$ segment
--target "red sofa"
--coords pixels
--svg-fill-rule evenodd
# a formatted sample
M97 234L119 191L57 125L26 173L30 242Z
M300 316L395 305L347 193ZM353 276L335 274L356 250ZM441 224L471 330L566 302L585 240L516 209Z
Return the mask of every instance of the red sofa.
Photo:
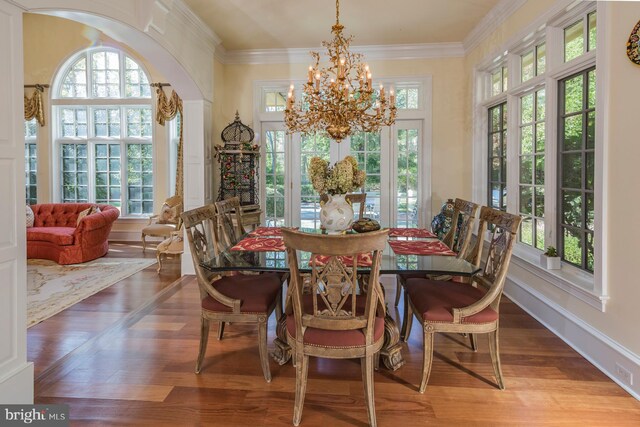
M108 237L113 223L119 217L120 211L114 206L88 203L54 203L31 205L35 218L33 227L28 227L26 231L27 241L27 258L49 259L61 264L72 264L86 262L104 256L108 251ZM101 211L86 216L76 225L78 214L92 206L98 206Z

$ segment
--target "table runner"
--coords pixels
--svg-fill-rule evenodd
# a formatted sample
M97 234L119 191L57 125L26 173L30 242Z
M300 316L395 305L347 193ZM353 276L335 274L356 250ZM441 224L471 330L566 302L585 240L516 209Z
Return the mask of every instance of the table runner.
M425 238L433 238L438 237L430 231L425 229L415 228L390 228L389 237L402 237Z
M276 251L280 252L285 251L285 245L282 238L264 237L246 237L240 241L230 249L233 251L244 251L267 252Z
M358 254L358 265L363 267L372 265L372 254L368 253L363 254ZM331 256L325 255L316 255L308 262L311 267L314 257L316 261L316 265L320 266L324 266L329 260ZM353 266L353 256L340 256L342 263L346 266Z
M281 236L282 234L282 227L257 227L257 228L249 233L250 236ZM297 229L297 227L294 227L290 229Z
M401 255L433 255L454 256L457 254L452 251L441 241L410 241L396 240L394 241L388 241L389 245L396 254Z

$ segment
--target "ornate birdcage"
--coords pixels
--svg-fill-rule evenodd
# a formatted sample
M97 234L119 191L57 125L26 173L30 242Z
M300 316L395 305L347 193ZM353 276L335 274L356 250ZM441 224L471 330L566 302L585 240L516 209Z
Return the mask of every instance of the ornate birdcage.
M259 209L258 178L259 156L259 146L252 143L255 135L253 130L241 122L238 112L236 112L235 120L222 130L221 137L225 146L216 146L216 155L220 164L220 184L218 200L223 200L235 196L239 197L243 210Z

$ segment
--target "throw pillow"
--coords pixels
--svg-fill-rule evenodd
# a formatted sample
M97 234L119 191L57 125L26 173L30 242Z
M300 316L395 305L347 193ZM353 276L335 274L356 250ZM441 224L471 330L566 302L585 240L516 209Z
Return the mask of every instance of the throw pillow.
M33 227L34 225L35 216L33 211L29 205L26 205L26 227L29 228Z
M173 224L177 223L178 210L178 206L171 207L167 204L165 202L162 206L157 223L162 224Z
M75 224L79 225L81 220L86 216L89 215L94 207L91 207L84 210L79 213L77 219L77 223Z

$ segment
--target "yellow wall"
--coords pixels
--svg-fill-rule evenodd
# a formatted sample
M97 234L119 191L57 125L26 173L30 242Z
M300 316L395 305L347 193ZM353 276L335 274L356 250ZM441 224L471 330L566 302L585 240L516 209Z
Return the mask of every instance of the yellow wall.
M604 189L604 209L609 215L603 226L603 235L608 248L605 277L610 297L604 313L556 288L545 283L532 274L512 264L509 273L517 276L530 287L635 354L640 356L640 337L636 327L640 322L640 312L637 305L640 300L640 286L632 269L637 263L637 251L640 234L636 219L640 208L640 200L632 189L640 188L640 174L637 167L640 151L637 127L632 124L637 122L638 101L640 97L640 67L630 62L625 53L626 42L632 29L640 16L640 2L611 2L606 4L610 13L605 23L604 16L598 16L598 28L609 32L608 45L598 46L599 52L608 52L610 59L606 64L599 64L598 73L607 74L608 80L599 82L604 86L601 93L608 94L610 102L597 114L604 114L605 132L603 144L609 152L609 157L605 164L606 182ZM470 153L472 144L484 144L484 141L473 141L471 118L473 78L474 67L488 55L499 55L506 42L549 8L554 2L550 0L530 0L465 58L465 126L464 139ZM470 165L470 156L464 163Z
M95 29L73 21L44 15L32 14L25 14L23 30L24 36L24 84L47 84L52 85L55 75L69 58L84 49L94 46L110 46L122 49L141 63L148 73L151 82L165 82L164 77L142 57L128 47L111 39ZM45 92L45 106L46 126L38 129L38 203L52 202L52 190L50 182L51 172L51 110L49 102L53 86ZM154 123L154 152L156 156L155 185L156 210L168 196L169 190L168 174L169 158L166 128ZM118 221L113 228L114 232L139 232L146 220L135 220L127 219ZM27 89L25 93L30 95L33 89Z
M471 193L469 182L471 178L469 167L463 167L458 160L464 156L463 111L463 58L443 58L441 59L416 60L374 61L369 62L375 78L432 76L433 97L432 104L432 159L430 172L432 183L432 209L434 213L439 211L442 203L448 198L462 197L469 198ZM233 120L233 115L237 109L244 123L257 127L253 117L253 83L257 80L296 80L305 78L308 64L275 64L271 65L224 65L224 99L221 111L222 117L214 117L214 121L227 123Z

